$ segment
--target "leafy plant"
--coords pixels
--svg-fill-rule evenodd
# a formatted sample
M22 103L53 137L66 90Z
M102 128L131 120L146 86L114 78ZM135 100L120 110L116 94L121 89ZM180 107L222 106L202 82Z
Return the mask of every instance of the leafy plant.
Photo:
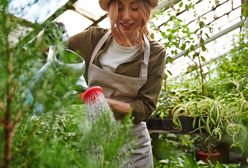
M4 0L0 2L0 53L1 57L0 62L1 71L0 78L0 152L0 163L2 168L15 167L91 167L125 167L133 143L130 135L131 121L129 117L121 123L117 122L111 122L112 112L108 111L101 118L96 121L95 125L87 129L86 121L83 118L85 111L79 99L79 94L81 90L77 90L75 84L79 77L64 74L51 64L44 69L45 60L47 55L40 52L39 46L30 41L42 27L35 24L31 27L32 31L25 38L17 36L16 43L11 43L10 34L17 31L23 24L21 19L17 21L11 19L11 15L8 12L8 7L9 1ZM41 76L36 73L42 69L46 70Z

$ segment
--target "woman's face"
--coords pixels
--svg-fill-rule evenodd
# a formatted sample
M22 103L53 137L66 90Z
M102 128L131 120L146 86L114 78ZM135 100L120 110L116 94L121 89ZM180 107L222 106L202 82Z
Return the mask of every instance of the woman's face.
M122 33L128 38L132 38L136 37L137 33L139 27L142 26L142 18L140 17L138 3L136 0L118 0L118 13L117 26Z

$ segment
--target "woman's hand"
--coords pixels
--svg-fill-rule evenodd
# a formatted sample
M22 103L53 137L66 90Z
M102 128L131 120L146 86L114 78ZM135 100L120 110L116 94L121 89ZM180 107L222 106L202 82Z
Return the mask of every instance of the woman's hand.
M122 115L126 115L131 113L132 111L131 107L129 103L127 103L120 101L112 99L107 98L107 101L111 109L114 113L118 113Z

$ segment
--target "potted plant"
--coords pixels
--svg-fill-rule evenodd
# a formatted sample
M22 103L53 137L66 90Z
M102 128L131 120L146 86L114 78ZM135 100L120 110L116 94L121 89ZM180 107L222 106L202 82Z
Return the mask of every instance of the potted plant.
M173 117L173 122L177 124L175 125L179 125L184 133L189 132L190 132L194 131L194 127L195 119L197 112L197 101L193 100L183 103L181 103L175 106L172 111Z
M225 131L223 116L224 117L223 103L222 99L214 99L207 97L203 97L203 99L198 102L197 107L199 116L198 129L200 133L201 138L199 140L197 144L198 148L197 147L196 153L197 159L199 159L205 162L212 161L210 162L215 162L219 160L220 158L221 152L217 150L218 143L220 142L222 138Z
M221 98L213 99L207 97L198 103L199 114L205 117L201 118L202 125L199 128L201 137L205 138L199 142L200 146L205 147L205 151L200 148L197 151L197 159L203 158L202 154L206 156L205 161L210 160L211 162L215 162L217 158L223 160L229 159L229 155L230 147L237 146L240 141L238 137L242 134L246 134L246 130L243 124L239 122L243 114L248 111L248 103L241 97L231 94L225 94ZM227 145L221 147L221 151L217 151L219 145L220 146L220 141L222 144L226 143ZM229 139L227 144L224 139ZM247 108L244 107L244 104L246 104ZM215 159L212 159L212 154ZM200 131L204 129L204 132ZM228 149L222 149L226 147Z
M158 104L157 113L161 119L161 126L163 130L172 130L173 128L173 122L172 115L173 105L174 107L177 101L177 97L175 96L175 92L171 91L169 92L167 92L160 97Z
M215 163L215 162L219 161L221 153L221 152L217 150L217 148L218 140L213 137L208 137L207 140L205 136L199 136L199 138L196 142L197 146L196 152L196 156L197 160L201 160L208 164L209 160L211 163Z
M151 130L157 130L161 129L161 120L158 116L153 114L146 123L147 124L147 128Z
M163 111L156 111L152 116L147 122L147 125L148 129L165 130L167 130L168 131L173 129L173 121L171 116L170 115L170 111L168 115L167 111L168 109Z
M177 126L181 128L183 133L191 132L195 131L196 122L198 121L199 111L197 106L198 102L202 99L202 96L197 90L193 89L179 89L181 90L177 90L177 94L178 100L177 104L173 107L172 113L173 117L173 123Z
M177 98L174 96L174 92L173 91L169 92L162 90L162 91L158 100L157 106L157 110L153 113L151 118L148 120L147 124L148 128L153 129L167 130L171 130L173 129L172 114L172 110Z

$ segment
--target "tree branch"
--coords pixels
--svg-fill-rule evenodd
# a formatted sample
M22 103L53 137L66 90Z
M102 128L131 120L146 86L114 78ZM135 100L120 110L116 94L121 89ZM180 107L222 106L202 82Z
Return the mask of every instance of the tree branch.
M0 118L0 125L4 125L3 118Z
M15 120L13 124L13 127L17 127L16 126L20 120L22 115L22 105L21 108L20 107L15 117Z

